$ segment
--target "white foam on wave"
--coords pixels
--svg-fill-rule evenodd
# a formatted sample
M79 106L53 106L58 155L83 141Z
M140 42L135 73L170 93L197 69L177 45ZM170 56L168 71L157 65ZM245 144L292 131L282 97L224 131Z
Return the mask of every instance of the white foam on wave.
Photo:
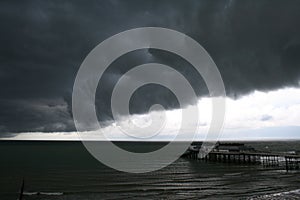
M23 192L23 195L32 196L30 195L35 195L39 192Z
M300 198L300 189L296 189L296 190L287 191L285 192L281 192L270 194L254 197L250 198L251 200L260 199L277 199L288 198L289 196L293 196L293 197L295 196Z

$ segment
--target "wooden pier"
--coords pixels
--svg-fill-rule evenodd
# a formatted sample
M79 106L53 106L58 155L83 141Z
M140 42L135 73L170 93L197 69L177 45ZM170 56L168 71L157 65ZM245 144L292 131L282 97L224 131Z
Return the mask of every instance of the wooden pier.
M262 165L265 167L274 167L283 168L287 170L300 170L300 155L295 155L279 153L275 153L253 152L228 152L212 151L208 153L208 154L204 156L200 156L199 150L192 149L194 150L189 149L183 156L184 157L197 160L202 160L212 162L217 162L237 164L248 165Z

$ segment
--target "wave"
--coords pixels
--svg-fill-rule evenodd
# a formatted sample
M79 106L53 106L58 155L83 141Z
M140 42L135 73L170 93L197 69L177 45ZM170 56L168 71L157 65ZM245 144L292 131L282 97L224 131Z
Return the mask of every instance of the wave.
M65 194L62 192L24 192L23 195L29 196L36 195L40 195L55 196L59 196Z
M235 173L225 173L224 176L240 176L244 173L242 172L239 172Z
M275 199L300 199L300 189L296 189L296 190L287 191L283 192L281 192L270 194L263 195L255 197L251 197L250 200L268 199L272 200Z

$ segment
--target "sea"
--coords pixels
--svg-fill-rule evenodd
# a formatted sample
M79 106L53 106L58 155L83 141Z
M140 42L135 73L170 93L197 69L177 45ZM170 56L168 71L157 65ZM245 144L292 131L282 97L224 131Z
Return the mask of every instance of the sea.
M216 163L180 158L170 165L157 171L140 174L135 174L117 171L106 166L97 160L86 150L81 142L67 141L2 141L0 143L0 200L17 200L23 179L24 181L24 193L23 200L34 200L38 199L49 200L72 200L83 199L87 200L142 199L247 199L300 199L300 171L288 171L278 168L269 168L259 165L238 165L227 163ZM258 150L274 152L286 152L295 153L300 152L300 141L277 141L259 142L244 142ZM138 152L144 152L160 148L166 144L162 142L145 143L141 142L116 142L116 146Z

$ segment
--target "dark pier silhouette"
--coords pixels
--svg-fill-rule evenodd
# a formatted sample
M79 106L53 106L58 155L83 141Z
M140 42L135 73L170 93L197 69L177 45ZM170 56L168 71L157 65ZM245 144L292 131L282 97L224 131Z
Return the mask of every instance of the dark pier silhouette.
M192 145L183 156L184 157L191 159L199 160L203 160L209 162L216 162L237 164L246 165L262 165L265 167L272 167L283 168L287 170L300 170L300 155L283 153L277 153L259 152L254 149L250 147L246 147L244 144L238 143L223 143L225 144L218 143L213 150L206 154L202 154L199 149L200 149L200 145Z

